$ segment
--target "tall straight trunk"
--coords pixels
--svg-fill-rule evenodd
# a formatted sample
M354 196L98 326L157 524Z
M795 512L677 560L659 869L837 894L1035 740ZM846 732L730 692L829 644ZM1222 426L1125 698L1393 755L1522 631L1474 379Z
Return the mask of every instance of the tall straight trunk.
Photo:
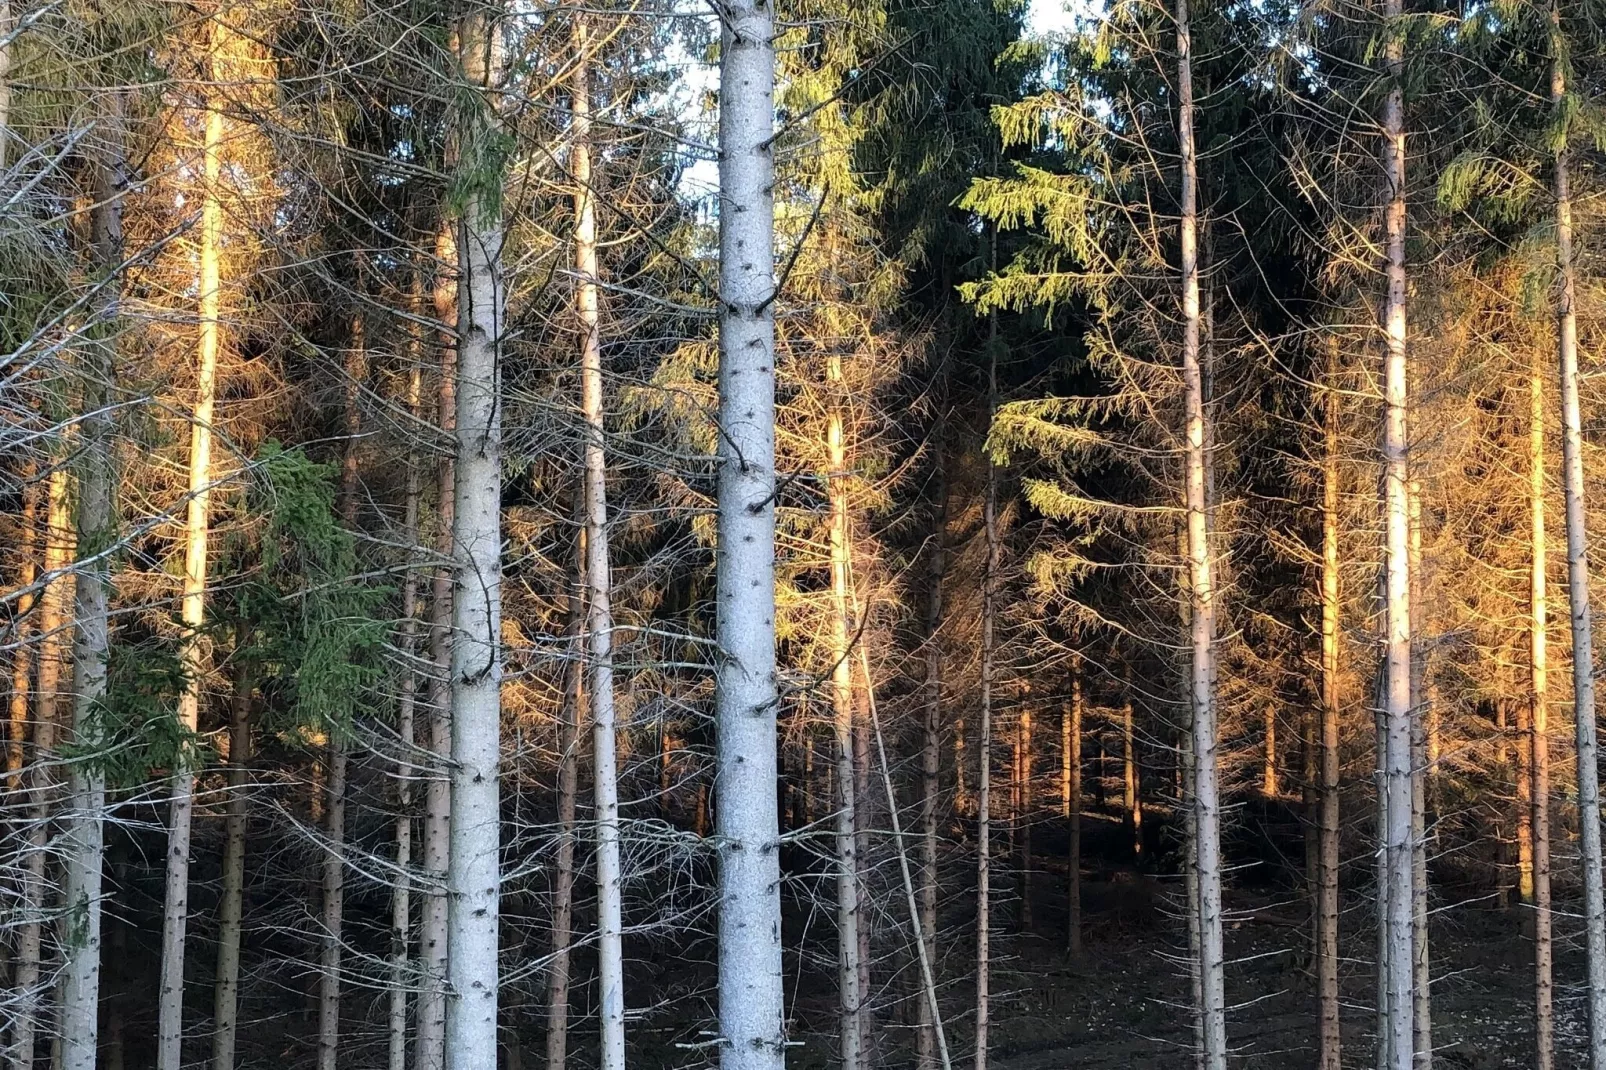
M1318 798L1318 868L1315 942L1319 1030L1318 1070L1341 1070L1340 997L1338 967L1340 806L1340 644L1341 638L1340 509L1341 475L1339 467L1341 398L1338 388L1338 339L1332 338L1328 349L1323 418L1321 604L1321 675L1320 764Z
M345 856L349 725L333 724L327 726L328 738L325 754L326 823L322 870L322 924L319 983L318 1070L336 1070L339 1050L343 941ZM347 530L355 528L357 502L358 444L361 433L360 392L367 365L365 320L360 312L352 317L344 370L344 439L337 509Z
M1428 956L1428 905L1426 815L1427 797L1427 728L1426 652L1423 623L1424 601L1421 595L1423 575L1421 501L1420 486L1414 478L1408 484L1410 597L1411 630L1413 645L1410 698L1412 921L1412 974L1414 1066L1419 1070L1430 1070L1432 1063L1430 968Z
M199 724L204 652L201 631L205 624L212 432L222 326L220 322L220 253L222 222L220 189L225 121L218 89L217 52L224 44L226 7L220 4L208 26L212 85L207 87L203 142L202 216L199 241L197 393L191 416L185 566L180 614L185 632L180 657L187 682L177 707L180 726L194 733ZM188 883L195 773L181 752L171 779L161 952L162 960L158 1015L157 1070L182 1070L185 942L188 917Z
M575 64L571 86L573 116L571 162L575 187L575 246L578 310L581 329L582 410L585 423L584 462L588 606L587 636L593 742L593 772L597 851L599 1017L601 1038L600 1070L625 1070L625 1045L619 814L612 642L611 567L609 544L602 365L599 327L598 268L595 203L592 187L590 65L587 18L577 12L574 27Z
M1573 661L1577 778L1588 988L1588 1021L1591 1070L1606 1070L1606 896L1602 883L1602 856L1593 643L1589 590L1588 541L1580 407L1572 212L1568 147L1564 140L1554 159L1554 184L1558 279L1557 322L1563 440L1563 465ZM1559 11L1554 5L1551 12L1554 56L1551 81L1552 101L1557 110L1563 108L1568 89Z
M778 844L774 566L775 546L775 442L774 303L777 297L774 256L774 9L766 0L730 0L721 14L720 211L719 348L720 427L716 558L718 667L716 671L716 795L719 871L718 999L722 1070L781 1070L785 1053Z
M1403 91L1404 67L1403 42L1393 28L1403 13L1402 0L1385 0L1385 65L1390 84L1384 104L1382 149L1388 199L1384 207L1387 286L1383 320L1386 345L1382 448L1385 472L1385 643L1384 760L1383 781L1387 818L1383 831L1382 850L1388 882L1385 899L1387 1019L1387 1066L1392 1070L1412 1067L1414 1038L1412 921L1414 908L1411 821L1413 791L1410 689L1413 656L1410 605L1408 409L1405 142Z
M945 424L940 423L933 444L937 483L927 563L927 590L921 769L921 864L919 930L927 963L935 963L938 898L938 807L940 787L943 686L941 636L944 588L947 566L946 536L948 505L948 489L943 458ZM938 1058L936 1024L929 1000L919 1000L919 1027L917 1033L917 1070L935 1070Z
M418 765L415 755L418 675L413 664L418 644L418 551L420 546L421 462L417 449L410 449L406 461L403 528L409 566L403 579L397 644L402 664L397 707L397 743L399 750L396 773L395 868L391 923L389 1003L387 1021L387 1070L406 1070L409 996L411 985L411 939L414 781ZM407 410L415 420L422 416L423 308L423 273L415 263L410 283L409 310L414 318L408 324L408 363Z
M1280 782L1277 761L1277 709L1274 701L1268 701L1263 711L1262 794L1269 799L1276 799L1280 793Z
M842 369L839 355L828 357L828 382L833 395L827 426L830 567L832 598L832 695L836 749L836 816L839 1033L840 1070L859 1070L863 1057L863 1043L859 885L858 778L855 759L855 726L851 652L855 626L849 606L849 559L851 539L846 477L847 461L843 426Z
M106 690L110 634L111 575L108 555L116 540L113 393L116 385L123 239L122 203L125 175L122 93L110 93L95 162L96 202L91 225L98 280L103 286L97 328L83 352L76 542L80 558L74 587L74 744L84 752L106 744L95 710ZM101 982L102 894L106 776L98 763L78 763L69 774L71 805L62 833L65 919L62 929L62 1001L59 1026L62 1070L95 1070L98 1045L98 1013Z
M855 859L861 908L857 914L858 963L860 1002L859 1024L861 1053L865 1064L873 1063L873 1017L868 998L872 990L871 965L871 924L874 917L862 908L868 897L870 858L869 846L873 799L870 788L871 761L869 704L873 687L866 664L855 695L854 744L855 799L854 826L856 841ZM856 600L857 593L850 578L849 591L854 600L850 620L859 620ZM861 642L859 649L862 661L864 650Z
M501 614L501 351L504 293L500 262L503 239L500 202L476 194L467 198L459 224L462 277L458 294L457 437L453 539L455 572L451 682L450 832L446 1044L453 1066L494 1067L498 1052L499 926ZM491 94L501 88L503 59L501 11L489 8L463 17L458 26L460 58L467 81L480 100L478 106L495 115Z
M1530 513L1529 736L1531 868L1535 972L1534 992L1536 1037L1535 1070L1551 1070L1554 1063L1553 967L1550 864L1550 762L1548 728L1548 638L1547 547L1545 501L1544 380L1541 358L1536 354L1529 379L1529 509Z
M14 553L18 562L17 579L18 594L12 631L12 679L7 712L7 738L5 762L7 795L16 801L17 812L21 814L21 796L26 755L25 746L28 734L28 712L34 660L30 637L35 597L33 591L38 569L38 488L33 465L28 463L20 474L22 505L18 521L19 539Z
M447 773L452 753L450 696L453 604L452 568L439 567L432 578L429 636L432 671L427 694L429 750L432 764L426 786L423 838L424 897L420 922L421 988L418 1003L416 1033L416 1064L419 1070L444 1070L448 938L447 933L450 818L450 787ZM440 560L450 560L453 552L456 464L452 447L456 432L458 254L453 230L445 224L438 233L435 248L436 275L432 298L436 320L440 325L437 423L447 446L437 465L436 552Z
M1137 757L1134 721L1134 705L1131 698L1130 668L1126 674L1126 694L1122 708L1122 729L1123 813L1132 840L1134 859L1141 859L1143 851L1142 812L1142 803L1140 795L1140 774Z
M247 789L252 747L251 718L253 684L248 663L243 658L238 662L231 705L225 817L225 842L222 865L214 997L212 1070L233 1070L238 1022L238 987L241 963L243 903L248 806ZM246 630L242 628L236 646L237 651L247 646Z
M1080 655L1073 655L1070 704L1065 712L1066 723L1062 739L1065 769L1065 789L1064 810L1068 825L1068 952L1072 957L1080 956L1083 951L1081 885L1082 821L1082 762L1083 682Z
M1030 708L1022 708L1019 722L1019 740L1021 759L1018 771L1020 798L1016 819L1020 828L1021 900L1021 917L1023 927L1029 931L1033 928L1032 891L1033 854L1032 849L1032 817L1035 804L1034 781L1033 723Z
M996 665L996 591L1000 554L997 514L997 470L989 455L985 464L984 515L985 562L982 583L982 616L979 733L977 752L977 914L975 1070L987 1070L990 1020L991 822L991 775L993 708ZM988 428L995 418L998 403L996 337L997 327L995 314L989 328Z
M1200 930L1199 965L1204 1070L1226 1070L1226 1052L1219 790L1218 786L1216 709L1214 685L1215 580L1211 545L1204 376L1200 359L1201 318L1198 251L1197 170L1194 135L1191 33L1187 0L1176 0L1179 107L1179 142L1182 160L1180 233L1183 335L1182 356L1185 413L1187 541L1189 590L1190 701L1194 770L1192 805L1195 814Z
M557 848L554 862L551 948L547 978L547 1011L546 1054L547 1070L565 1070L567 1063L567 1041L575 874L576 804L578 789L578 748L585 690L584 655L586 568L585 490L583 478L576 484L573 507L578 529L566 584L566 634L569 638L568 655L564 667L558 726L557 813Z
M41 604L32 762L26 776L27 790L20 897L16 912L20 918L12 989L16 996L10 1062L14 1070L31 1070L35 1043L42 1023L43 1001L44 916L48 891L47 878L48 830L56 784L52 770L61 702L61 678L64 667L70 603L74 600L71 577L67 572L74 545L67 469L58 468L50 474L43 560L45 584Z

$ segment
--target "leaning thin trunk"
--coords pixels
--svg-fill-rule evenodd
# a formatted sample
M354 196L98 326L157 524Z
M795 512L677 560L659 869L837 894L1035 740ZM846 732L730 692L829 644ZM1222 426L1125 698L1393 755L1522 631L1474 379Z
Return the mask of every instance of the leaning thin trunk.
M1563 457L1570 611L1572 635L1577 777L1588 990L1590 1070L1606 1070L1606 895L1603 891L1600 804L1592 626L1590 604L1578 360L1572 212L1568 150L1565 141L1556 153L1554 179L1558 280L1557 322L1563 433ZM1553 105L1560 111L1568 94L1559 11L1552 7L1554 54L1551 85Z
M449 869L446 1047L454 1066L494 1067L498 1051L498 972L500 807L499 784L501 691L501 351L504 295L500 260L503 237L499 198L469 195L459 222L462 275L458 296L457 434L453 560L456 570L451 661L450 859ZM503 46L500 11L491 8L463 17L458 26L460 60L481 109L495 115L490 96L502 83Z
M202 203L199 251L197 397L191 416L186 546L181 615L185 633L180 658L187 681L178 706L178 722L187 733L197 731L204 670L202 632L205 623L213 410L222 327L220 321L221 160L225 121L216 85L210 88L204 121ZM187 754L180 753L172 775L162 933L162 964L158 1014L157 1070L182 1070L185 939L188 919L188 878L195 774ZM221 8L208 26L214 55L224 34Z
M774 132L775 24L773 6L765 0L730 0L722 9L720 152L720 231L719 334L720 435L717 484L716 635L720 657L716 671L716 819L719 867L718 1016L723 1070L781 1070L785 1048L778 838L774 566L775 554L775 395Z
M1537 355L1529 380L1529 506L1530 512L1529 737L1531 868L1535 970L1534 990L1536 1038L1535 1070L1551 1070L1554 1060L1553 963L1550 870L1550 765L1548 727L1548 614L1545 497L1544 383L1541 359Z
M926 619L920 819L922 843L919 924L926 962L935 963L938 890L938 800L940 789L942 701L943 691L941 636L945 572L947 567L946 537L948 496L942 453L941 424L933 445L937 484L929 550ZM917 1037L917 1062L919 1070L935 1070L938 1058L936 1024L929 1000L921 999Z
M1340 615L1341 611L1339 426L1341 397L1337 387L1338 363L1338 340L1330 340L1323 419L1323 522L1321 581L1321 685L1318 879L1315 940L1319 1030L1318 1070L1341 1070L1340 997L1338 975L1340 764Z
M82 754L105 744L96 709L105 691L110 640L110 550L116 542L113 395L116 382L123 232L121 208L124 172L122 93L113 91L101 133L103 142L96 160L96 205L92 220L92 240L103 289L96 328L83 352L81 443L78 471L77 544L80 559L76 570L73 737ZM71 807L62 834L64 897L62 1000L59 1025L62 1070L95 1070L98 1044L98 1012L101 981L102 885L106 780L104 768L93 760L75 765L70 774ZM0 12L0 34L5 30L4 12Z
M592 192L590 71L587 19L577 13L574 28L576 59L572 82L572 164L576 211L575 240L577 301L581 332L582 409L585 422L584 452L588 603L587 638L593 742L593 771L597 853L599 1019L601 1037L600 1070L624 1070L625 1048L621 887L615 705L613 674L611 588L601 348L600 344L595 200Z
M452 755L450 694L453 602L452 569L442 566L433 575L429 635L432 670L428 692L428 745L432 766L426 786L423 838L424 897L420 928L421 990L418 1002L416 1033L416 1064L420 1070L445 1070L445 1041L448 898L446 892L449 862L450 794L447 772ZM437 422L447 444L437 466L436 552L440 559L449 560L453 549L455 466L451 445L456 429L457 291L457 247L450 226L441 227L435 246L436 273L433 298L436 319L440 325L440 365Z
M238 1027L238 987L241 959L243 903L248 805L246 793L252 745L251 723L252 683L247 663L241 660L236 674L231 708L225 817L225 837L219 905L218 942L214 993L213 1070L232 1070L235 1064L235 1046ZM236 649L246 643L243 628Z

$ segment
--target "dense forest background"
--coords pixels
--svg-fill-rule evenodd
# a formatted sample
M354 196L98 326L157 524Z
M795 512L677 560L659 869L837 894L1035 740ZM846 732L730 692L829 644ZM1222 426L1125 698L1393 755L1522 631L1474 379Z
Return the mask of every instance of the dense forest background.
M1012 0L0 0L0 650L7 702L0 822L0 1051L9 1070L285 1067L463 1070L661 1067L1032 1070L1065 1067L1606 1068L1606 940L1590 560L1604 528L1606 20L1593 0L1102 0L1040 23Z

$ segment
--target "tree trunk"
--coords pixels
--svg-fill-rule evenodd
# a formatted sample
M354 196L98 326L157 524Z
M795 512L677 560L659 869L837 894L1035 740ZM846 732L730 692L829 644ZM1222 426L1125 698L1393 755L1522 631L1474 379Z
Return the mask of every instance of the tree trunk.
M74 600L68 568L74 549L68 471L60 466L50 474L43 563L45 583L38 626L39 644L32 761L26 777L28 788L23 850L15 972L12 987L16 997L10 1058L13 1070L31 1070L35 1043L42 1024L44 935L47 894L48 831L56 786L52 770L59 717L70 603Z
M587 19L577 12L574 29L576 56L571 88L573 115L571 161L575 186L575 245L578 309L581 328L582 411L586 423L584 450L588 606L589 690L592 712L594 796L597 844L599 1014L601 1039L600 1070L625 1070L625 1045L619 814L612 643L611 574L608 527L602 361L599 330L598 263L594 196L592 191L590 65Z
M921 871L919 925L926 961L935 964L938 902L938 810L940 792L943 673L941 637L945 577L948 563L946 541L948 493L943 454L943 422L939 424L933 439L936 487L931 531L929 535L922 740L920 825L921 829ZM929 1000L920 999L917 1038L917 1070L936 1070L938 1056L936 1026Z
M1210 530L1205 396L1200 356L1200 303L1196 196L1197 170L1193 132L1193 101L1191 35L1187 0L1176 0L1179 107L1179 138L1182 161L1181 200L1182 365L1186 416L1186 489L1190 648L1190 698L1194 769L1192 806L1196 816L1196 841L1200 923L1200 987L1204 1070L1225 1070L1226 1054L1223 937L1221 905L1220 809L1217 780L1217 737L1214 680L1215 582Z
M836 748L836 816L839 1031L840 1070L861 1070L863 1046L859 888L858 778L855 759L855 728L851 652L855 626L849 607L849 557L851 545L846 479L847 464L842 411L842 374L840 357L833 353L828 359L828 378L832 399L827 425L830 563L832 594L832 695Z
M775 52L773 7L764 0L730 0L722 12L720 151L720 318L719 323L720 435L717 498L717 640L721 655L716 672L716 753L719 896L718 998L722 1070L781 1070L785 1051L776 783L775 536L775 441L774 302L778 296L774 262L773 153Z
M1323 419L1323 525L1320 591L1321 605L1321 687L1318 881L1315 940L1319 1030L1318 1070L1341 1070L1341 1017L1338 965L1340 806L1340 643L1341 639L1340 508L1340 394L1338 388L1338 339L1334 337L1329 344Z
M996 651L996 588L1000 554L997 514L997 470L988 455L984 496L985 561L982 582L982 615L979 732L977 751L977 917L975 1070L987 1070L990 1020L991 776L993 704ZM997 327L995 314L989 327L989 369L988 424L990 429L998 404L996 339Z
M8 706L6 761L6 791L13 803L6 805L9 811L21 814L23 809L24 770L26 758L25 745L28 734L28 700L31 687L33 663L30 635L35 599L33 588L37 577L38 531L38 483L31 463L20 474L22 505L18 523L20 539L15 551L18 564L15 622L13 626L12 683Z
M246 794L252 750L251 715L253 685L247 663L243 658L238 662L231 705L225 820L225 840L219 908L212 1057L213 1070L233 1070L238 1022L238 983L240 974L246 837L249 807ZM237 651L246 645L246 630L242 627L236 646Z
M1387 350L1385 364L1383 455L1385 470L1385 637L1384 784L1387 811L1382 847L1388 881L1386 898L1387 968L1387 1066L1392 1070L1406 1070L1413 1065L1414 1026L1412 921L1414 908L1411 821L1413 791L1410 692L1412 653L1410 601L1407 327L1405 144L1403 92L1403 40L1390 28L1384 57L1390 83L1383 110L1383 150L1388 196L1385 211L1387 289L1384 322ZM1402 17L1402 0L1385 0L1384 21L1391 27Z
M1137 758L1134 725L1134 707L1131 698L1130 668L1126 674L1126 694L1122 708L1123 774L1123 812L1128 830L1132 838L1134 860L1141 860L1143 851L1142 814L1142 804L1140 794L1140 777Z
M1535 948L1535 1070L1552 1070L1554 1059L1553 964L1550 868L1550 763L1548 729L1548 636L1547 551L1545 500L1544 385L1542 364L1537 352L1529 379L1529 405L1530 613L1529 631L1530 713L1528 718L1530 759L1527 763L1530 772L1531 894Z
M1021 902L1021 921L1023 929L1029 932L1034 928L1032 909L1032 876L1033 860L1031 826L1034 803L1034 775L1032 717L1030 709L1022 707L1018 728L1021 760L1017 771L1020 797L1016 820L1020 828Z
M1427 737L1426 658L1424 619L1421 501L1419 483L1414 478L1408 483L1409 534L1410 608L1413 649L1411 667L1410 725L1411 769L1412 969L1414 1067L1418 1070L1431 1070L1432 1060L1430 970L1428 955L1428 897L1426 839Z
M585 519L585 491L583 477L575 486L574 513L578 528L566 586L566 634L569 638L568 656L565 665L558 728L557 810L558 838L553 878L552 947L547 975L547 1017L546 1054L547 1070L566 1070L575 869L576 807L578 788L578 747L584 699L584 650L587 541Z
M1573 648L1573 668L1580 845L1588 979L1588 1021L1591 1070L1606 1070L1606 896L1603 892L1600 804L1592 626L1590 605L1585 481L1583 467L1576 314L1576 287L1572 249L1573 233L1568 150L1564 141L1555 156L1554 181L1558 279L1557 322L1563 433L1563 456L1570 611ZM1553 5L1551 14L1554 40L1551 86L1553 103L1559 110L1568 94L1559 11Z
M406 464L403 529L409 564L402 582L398 644L402 663L397 712L397 743L400 755L396 769L397 808L394 830L396 844L390 951L390 986L387 1028L387 1070L406 1070L409 992L411 983L411 904L413 852L413 784L419 767L416 757L416 707L418 676L413 665L418 643L418 552L420 545L421 462L417 449L409 449ZM408 325L408 363L407 410L415 420L422 417L423 336L420 318L423 312L422 273L416 262L411 277L409 303L413 319Z
M339 1050L343 940L346 819L346 788L349 754L347 734L352 728L346 724L329 724L325 760L325 787L327 792L325 842L322 863L322 929L319 982L318 1070L336 1070ZM361 432L360 389L366 374L366 324L360 312L352 317L344 370L344 438L337 506L343 524L348 531L355 528L357 501L358 445Z
M449 841L450 831L450 787L447 773L452 756L450 695L453 601L452 568L440 567L433 576L429 636L433 669L427 694L429 747L432 765L427 782L423 828L424 897L420 929L422 985L417 1009L416 1062L419 1070L445 1070L445 1045ZM450 226L443 226L437 236L435 251L436 275L432 300L440 331L440 366L437 423L448 444L437 466L437 513L436 552L441 560L452 558L455 511L455 460L452 451L456 433L457 292L457 246Z
M1081 887L1082 793L1082 758L1083 680L1079 655L1073 655L1070 705L1067 711L1063 742L1066 756L1065 801L1064 807L1069 826L1068 875L1068 952L1073 957L1079 957L1083 951Z
M449 869L446 1047L454 1066L493 1067L498 1053L498 976L500 801L499 797L501 653L501 352L504 294L500 260L503 237L499 200L469 195L459 222L462 278L458 293L457 440L453 541L455 572L451 666L450 862ZM493 92L501 88L503 58L501 12L490 8L465 16L458 24L460 57L465 75L494 128Z
M1280 794L1280 784L1277 760L1277 712L1275 702L1267 702L1263 712L1262 795L1269 799L1276 799Z
M90 224L95 260L104 287L95 331L84 348L77 497L77 564L73 616L75 624L73 738L80 751L91 751L106 743L95 710L106 689L110 634L110 552L116 541L113 393L116 385L123 239L122 208L125 174L122 93L113 91L100 133L102 141L95 159L96 203ZM98 1044L98 1014L101 983L102 889L106 777L98 763L78 764L70 772L71 807L62 832L65 917L62 928L63 963L60 1023L62 1070L95 1070ZM6 24L0 11L0 33Z
M216 87L209 87L204 125L201 233L199 244L197 396L191 419L185 566L181 615L185 634L180 657L187 681L179 702L179 722L188 733L198 730L205 651L201 631L205 622L213 409L222 329L219 312L222 211L219 194L225 121ZM182 752L172 774L163 916L161 981L159 992L157 1070L182 1070L185 939L188 917L188 881L195 773ZM209 23L210 47L215 55L225 33L221 8Z

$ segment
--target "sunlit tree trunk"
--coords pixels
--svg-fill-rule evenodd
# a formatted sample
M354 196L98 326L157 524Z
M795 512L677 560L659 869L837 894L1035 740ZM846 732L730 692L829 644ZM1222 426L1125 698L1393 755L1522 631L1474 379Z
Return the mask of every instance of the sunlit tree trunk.
M777 298L774 253L774 9L766 0L732 0L721 7L720 195L719 442L716 575L718 663L716 674L716 796L719 872L718 1004L722 1070L780 1070L785 1060L778 838L774 565L775 553L775 438L774 303Z
M1185 414L1187 541L1189 585L1190 701L1195 772L1191 802L1196 813L1196 844L1200 922L1200 987L1204 1070L1225 1070L1226 1054L1223 937L1221 905L1220 809L1217 780L1217 739L1214 676L1215 585L1210 530L1205 397L1200 355L1201 320L1197 228L1197 169L1193 130L1192 40L1187 0L1176 0L1179 108L1179 144L1182 158L1181 207L1182 356Z
M1341 1070L1341 1015L1338 966L1340 807L1340 643L1341 639L1340 510L1341 475L1339 466L1341 397L1338 388L1338 340L1334 337L1329 344L1323 407L1321 606L1321 683L1318 866L1315 943L1319 1029L1318 1070Z
M179 723L190 733L198 728L205 652L201 631L205 625L213 417L222 328L219 315L222 212L220 189L225 121L218 93L217 52L224 45L226 8L220 6L208 25L213 85L206 87L207 104L203 122L201 217L199 242L197 394L191 418L185 560L181 614L185 634L180 656L187 683L178 703ZM166 863L157 1041L157 1070L182 1070L185 939L188 919L189 866L195 773L182 753L172 774Z
M57 784L52 768L60 719L61 683L71 624L68 611L74 599L72 578L68 571L74 547L68 470L58 467L49 477L43 563L45 585L40 604L36 701L33 728L32 762L26 776L28 787L19 898L16 909L19 918L13 986L16 997L10 1058L13 1070L32 1070L35 1041L44 1025L44 917L48 894L47 869L49 826Z
M1263 796L1269 799L1276 799L1280 793L1280 782L1278 766L1277 713L1275 702L1268 702L1263 711L1263 739L1261 789Z
M1413 914L1414 908L1411 823L1412 805L1411 689L1412 645L1410 602L1407 323L1405 143L1403 91L1404 65L1403 42L1393 26L1402 16L1402 0L1385 0L1385 65L1390 84L1384 101L1383 150L1388 199L1384 207L1387 288L1384 306L1385 361L1383 450L1385 489L1385 597L1384 786L1387 819L1382 832L1386 878L1387 1068L1405 1070L1413 1065L1414 1023L1413 998Z
M12 26L11 0L0 0L0 43L0 66L0 175L4 175L9 165L11 92L11 79L10 75L12 44L10 37Z
M1559 353L1570 614L1573 646L1577 781L1588 989L1587 993L1590 1070L1606 1070L1606 895L1603 891L1600 803L1592 627L1589 588L1588 542L1579 379L1572 211L1568 149L1564 141L1554 157L1554 183L1558 278L1556 311ZM1553 5L1551 14L1554 40L1551 85L1553 105L1562 109L1568 90L1559 12Z
M452 753L450 696L453 599L451 567L436 568L432 583L429 636L432 671L428 692L428 745L433 765L427 782L423 826L424 895L420 928L421 986L417 1010L416 1063L419 1070L444 1070L446 1004L448 880L450 821L450 788L447 773ZM448 445L437 465L436 552L443 561L452 557L455 508L455 462L452 445L456 426L458 253L451 227L442 226L435 244L436 275L432 299L440 331L437 424Z
M1535 952L1535 1070L1551 1070L1554 1063L1553 962L1550 872L1550 762L1548 728L1548 639L1547 548L1545 502L1544 385L1543 366L1537 352L1529 379L1529 482L1530 541L1529 700L1528 735L1530 780L1531 890Z
M1082 834L1082 762L1083 680L1080 655L1073 655L1070 702L1064 713L1065 722L1062 733L1064 799L1063 810L1068 823L1068 952L1073 958L1082 954L1082 905L1081 874Z
M1032 717L1030 709L1023 707L1019 715L1018 732L1020 761L1017 767L1017 781L1019 785L1019 798L1016 821L1020 828L1021 902L1021 921L1023 929L1030 931L1033 927L1032 901L1032 871L1033 863L1031 827L1034 800L1033 779L1034 771Z
M241 958L245 855L249 801L246 795L252 747L251 716L253 685L248 664L243 658L238 662L231 705L225 817L225 838L218 917L218 941L215 977L212 1058L213 1070L233 1070L238 1023L238 992ZM241 627L236 649L246 646L248 631Z
M76 570L73 613L74 633L73 742L81 752L92 752L106 744L95 710L107 687L107 663L110 647L110 554L116 540L114 441L116 426L112 406L117 378L123 238L122 207L126 176L122 93L109 93L94 164L96 204L91 221L91 236L97 270L95 282L104 287L97 305L98 322L82 351L80 446L77 469ZM64 907L60 1020L61 1070L95 1070L98 1044L99 996L101 985L102 895L106 777L101 764L79 762L69 773L70 806L61 835ZM0 33L4 33L4 12L0 12Z
M1140 795L1140 773L1138 764L1134 723L1134 705L1131 699L1130 668L1125 676L1126 692L1121 711L1123 792L1123 812L1128 830L1131 835L1134 857L1140 859L1143 853L1142 802Z
M34 663L31 637L35 596L33 591L38 569L38 485L33 465L28 463L20 474L22 505L18 520L19 539L16 548L18 594L13 625L12 682L7 711L6 790L11 802L7 807L20 815L22 808L23 774L26 759L25 744L28 734L28 713Z
M577 12L574 27L575 64L571 85L573 117L571 163L575 185L575 245L578 311L581 328L582 409L585 422L584 461L588 606L587 635L592 729L598 911L598 963L601 1070L624 1070L625 1048L621 886L611 593L602 365L599 324L597 235L592 177L589 29L585 15Z
M504 300L501 260L503 233L499 199L475 192L466 199L459 224L462 276L458 292L457 439L453 540L455 572L451 666L451 767L446 1040L449 1065L459 1068L493 1067L498 1057L499 922L501 622L501 352ZM492 7L466 15L458 24L459 53L466 79L487 113L495 111L491 95L501 88L503 58L501 12Z
M839 1031L840 1070L860 1070L863 1052L859 886L858 778L856 774L854 706L851 651L854 627L849 606L849 557L851 546L842 407L842 369L839 355L828 357L828 381L832 396L827 429L830 564L832 595L832 697L836 746L836 816Z

